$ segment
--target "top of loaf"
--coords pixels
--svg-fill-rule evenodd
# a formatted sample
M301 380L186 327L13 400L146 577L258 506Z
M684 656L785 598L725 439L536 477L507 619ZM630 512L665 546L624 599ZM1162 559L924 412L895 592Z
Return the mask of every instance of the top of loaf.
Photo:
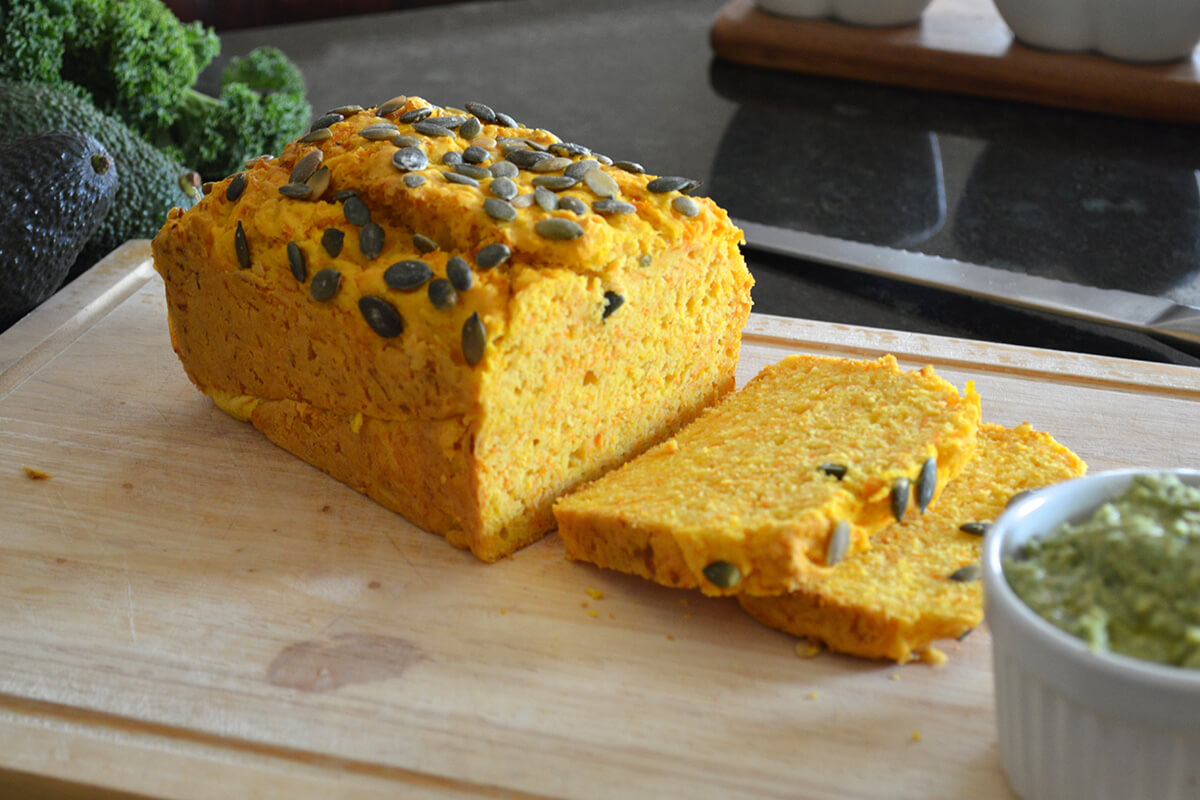
M308 289L314 302L341 308L383 339L408 331L462 346L456 360L471 367L483 360L494 338L503 337L511 298L532 282L581 275L597 287L595 318L602 321L629 300L622 291L624 271L650 269L662 248L735 247L742 237L723 210L706 198L688 196L698 182L682 178L654 178L636 164L611 160L544 130L526 128L481 104L467 103L468 110L437 107L418 97L399 97L373 108L350 106L330 111L279 155L247 161L247 170L207 187L204 199L190 211L173 211L159 238L175 237L204 245L207 270L239 272L269 288Z

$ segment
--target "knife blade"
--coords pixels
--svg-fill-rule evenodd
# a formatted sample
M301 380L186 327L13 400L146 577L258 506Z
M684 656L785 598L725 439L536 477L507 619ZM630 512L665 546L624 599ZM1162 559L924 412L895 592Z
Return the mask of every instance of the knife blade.
M762 251L800 258L824 264L959 293L1000 303L1053 313L1156 335L1195 347L1200 345L1200 309L1166 299L1121 290L1092 287L1044 277L1019 273L939 256L859 242L740 220L733 220L745 233L747 246Z

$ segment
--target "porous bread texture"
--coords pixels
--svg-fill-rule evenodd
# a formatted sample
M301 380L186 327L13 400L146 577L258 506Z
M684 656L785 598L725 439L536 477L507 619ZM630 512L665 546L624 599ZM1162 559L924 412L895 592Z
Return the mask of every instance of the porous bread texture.
M870 550L852 555L838 565L808 573L798 591L779 597L738 597L741 607L765 625L824 643L830 650L865 657L907 662L940 639L960 637L983 620L982 589L979 580L960 582L947 578L957 570L980 560L982 538L959 530L963 523L992 521L1015 493L1079 476L1087 470L1083 461L1051 437L1024 424L1013 429L985 423L980 429L975 457L924 516L888 526L873 537Z
M979 397L969 385L964 395L928 368L903 372L892 355L870 362L797 354L771 366L667 442L556 503L555 514L568 557L643 576L668 586L700 589L707 594L779 595L801 584L804 575L825 562L830 537L839 520L851 523L851 552L866 548L869 536L891 520L891 490L899 477L914 484L927 458L937 459L935 496L962 469L973 452L980 415ZM741 575L735 586L716 586L703 570L717 561L733 565ZM829 462L848 467L842 480L819 469ZM912 501L907 514L918 513Z
M226 411L257 426L271 440L421 526L491 562L535 540L553 527L553 499L665 438L732 389L742 330L749 312L752 280L739 251L742 234L713 202L697 196L698 215L689 218L671 207L679 192L653 193L645 189L650 177L601 166L637 211L617 216L522 207L512 221L500 222L483 211L491 181L477 187L450 182L441 156L472 144L459 136L421 136L398 117L428 102L413 97L382 119L371 108L330 126L331 137L316 144L291 143L277 159L260 159L247 169L242 196L227 200L228 179L217 184L193 210L172 213L153 243L155 266L165 281L171 341L191 381ZM387 266L419 258L441 279L453 255L471 263L475 281L447 311L434 306L424 285L412 292L388 288L383 277ZM361 128L384 121L419 139L429 159L422 186L408 186L392 159L398 145L359 136ZM297 200L279 193L299 159L319 148L331 179L320 200ZM385 232L382 254L368 259L359 246L360 228L347 220L337 192L353 189ZM386 339L370 328L357 303L367 295L385 299L404 321L401 335ZM505 159L496 139L519 136L543 147L559 140L546 131L483 124L488 166ZM476 313L486 330L484 357L472 366L463 355L464 323ZM567 242L545 238L533 226L548 217L564 217L580 224L583 235ZM326 267L341 271L340 287L332 299L320 303L309 294L312 276ZM479 249L499 242L513 253L502 265L484 270L474 263ZM298 282L289 268L287 243L297 243L307 263L307 280ZM321 237L331 227L346 234L340 254L330 255ZM249 251L249 268L240 268L234 236L240 221ZM562 193L591 203L599 198L582 183ZM431 237L440 248L428 254L416 250L414 233ZM524 170L514 179L523 194L531 191L534 173ZM608 293L624 300L614 311Z

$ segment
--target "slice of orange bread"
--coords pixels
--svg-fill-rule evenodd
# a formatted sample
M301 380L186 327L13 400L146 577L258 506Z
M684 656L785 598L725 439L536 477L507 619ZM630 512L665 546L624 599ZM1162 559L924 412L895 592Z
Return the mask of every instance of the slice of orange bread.
M889 526L874 536L870 550L852 555L838 565L810 573L799 590L780 597L738 597L743 608L765 625L822 642L833 651L905 662L939 639L958 637L982 622L982 586L977 578L983 527L1001 511L1013 494L1081 475L1087 467L1071 450L1025 424L1013 429L985 423L980 429L976 454L967 467L923 518Z
M779 594L792 590L813 566L866 547L868 537L896 516L915 515L963 468L973 451L980 414L979 398L970 386L964 395L929 368L903 372L891 355L874 362L797 355L771 366L673 438L555 504L555 515L568 557L643 576L671 587L699 588L707 594Z

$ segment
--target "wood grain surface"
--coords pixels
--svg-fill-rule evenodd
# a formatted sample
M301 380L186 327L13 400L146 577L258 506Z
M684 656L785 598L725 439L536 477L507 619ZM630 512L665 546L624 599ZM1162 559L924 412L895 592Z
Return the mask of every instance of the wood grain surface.
M988 633L945 645L948 664L898 666L829 655L800 659L793 639L753 623L733 602L670 589L567 561L553 536L496 565L484 565L299 461L216 409L188 383L169 345L161 283L145 262L145 243L134 242L0 338L0 785L30 777L161 798L897 798L1011 798L997 757ZM1098 469L1135 465L1192 465L1200 446L1200 372L1184 368L755 315L746 331L739 381L793 351L872 357L891 351L907 366L930 363L958 385L975 380L989 421L1032 424L1053 433ZM22 468L42 469L53 477L32 481Z
M712 47L720 58L757 66L818 74L931 90L969 94L1127 116L1187 123L1200 123L1200 53L1178 63L1149 65L1131 64L1091 54L1066 54L1036 49L1016 42L990 0L934 0L917 24L885 28L860 27L828 20L783 18L757 10L754 0L731 0L721 11L711 30Z

